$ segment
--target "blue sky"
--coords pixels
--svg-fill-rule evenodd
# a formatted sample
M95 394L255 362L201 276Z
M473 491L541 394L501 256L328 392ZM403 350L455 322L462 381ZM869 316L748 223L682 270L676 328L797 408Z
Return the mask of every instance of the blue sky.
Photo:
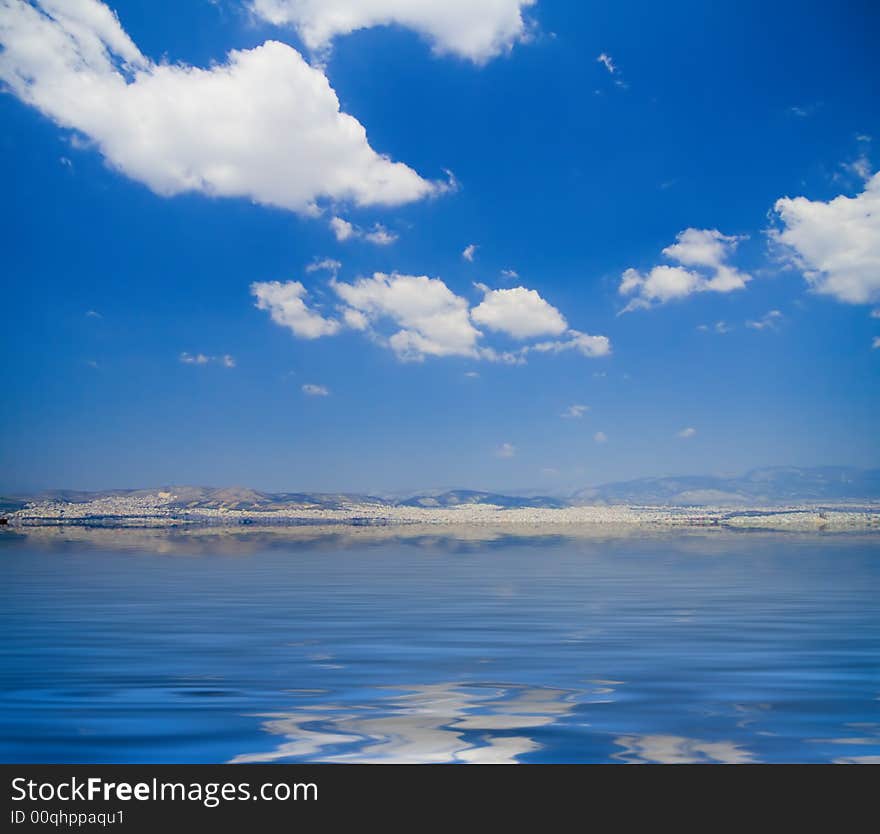
M390 0L115 2L109 8L95 0L0 0L4 295L1 489L104 488L182 483L241 484L271 490L402 490L449 486L558 492L604 481L659 474L736 472L761 465L880 465L877 412L880 389L880 58L880 12L874 3L589 3L501 0L491 4L413 0L405 17Z

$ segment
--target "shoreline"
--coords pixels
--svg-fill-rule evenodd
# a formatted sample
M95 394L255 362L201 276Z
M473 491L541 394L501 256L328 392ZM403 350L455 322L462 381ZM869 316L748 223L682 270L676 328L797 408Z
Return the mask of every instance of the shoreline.
M688 506L589 505L558 508L532 507L507 508L491 504L463 504L451 507L419 507L373 503L349 503L333 508L298 505L261 509L226 507L180 506L168 492L149 496L101 498L83 502L50 501L33 503L7 514L4 529L19 530L40 528L145 529L178 529L232 527L244 532L252 528L402 528L411 527L438 528L497 527L513 531L588 528L607 531L615 527L646 530L691 529L763 530L806 532L880 532L880 506L872 504L841 503L836 505L796 503L786 505L745 507Z

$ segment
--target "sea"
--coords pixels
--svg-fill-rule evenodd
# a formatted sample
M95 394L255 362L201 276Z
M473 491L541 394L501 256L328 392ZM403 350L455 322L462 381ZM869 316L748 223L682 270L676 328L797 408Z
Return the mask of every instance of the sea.
M110 530L63 528L0 531L0 761L7 763L394 762L407 763L635 763L880 762L880 535L701 530L652 533L642 529L548 531L478 528Z

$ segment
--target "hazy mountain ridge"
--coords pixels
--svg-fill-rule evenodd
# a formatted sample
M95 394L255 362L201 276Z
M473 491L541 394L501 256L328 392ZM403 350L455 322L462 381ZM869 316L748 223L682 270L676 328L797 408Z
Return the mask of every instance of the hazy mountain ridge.
M432 494L421 494L395 503L400 506L425 507L450 507L471 504L489 504L497 506L513 508L531 507L558 508L570 506L569 500L544 496L513 496L490 492L470 490L451 490L438 495Z
M880 498L880 469L864 470L852 467L769 467L749 471L741 476L690 476L647 478L607 484L578 491L571 498L576 503L643 504L678 505L731 504L768 504L792 501L809 501L872 500Z
M504 508L559 508L589 504L683 506L725 506L773 504L796 502L880 500L880 469L860 469L852 467L767 467L730 477L699 475L645 478L604 484L579 490L567 498L533 495L514 495L488 491L457 489L436 493L424 491L407 498L394 500L356 493L269 493L242 487L211 487L173 486L150 489L111 490L91 492L75 490L52 490L36 494L0 497L0 511L14 511L31 502L53 502L79 504L110 497L143 498L160 496L167 499L169 508L199 508L249 510L298 509L340 509L353 506L447 508L468 505L492 505Z

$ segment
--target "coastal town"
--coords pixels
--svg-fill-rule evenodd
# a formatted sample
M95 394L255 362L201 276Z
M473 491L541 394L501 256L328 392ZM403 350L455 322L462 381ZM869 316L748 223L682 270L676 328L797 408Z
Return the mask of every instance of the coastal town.
M880 504L866 506L798 504L769 507L588 505L570 506L503 506L491 503L463 503L451 506L422 506L356 497L333 496L333 500L304 496L294 500L265 503L237 500L241 495L233 495L230 500L184 500L175 492L162 490L154 492L140 491L133 494L98 495L77 501L52 499L27 502L23 507L5 514L8 529L36 527L80 526L99 527L175 527L199 525L262 525L305 526L310 525L389 526L417 525L456 526L486 525L519 528L585 526L659 528L717 527L740 530L759 529L802 531L880 531Z

